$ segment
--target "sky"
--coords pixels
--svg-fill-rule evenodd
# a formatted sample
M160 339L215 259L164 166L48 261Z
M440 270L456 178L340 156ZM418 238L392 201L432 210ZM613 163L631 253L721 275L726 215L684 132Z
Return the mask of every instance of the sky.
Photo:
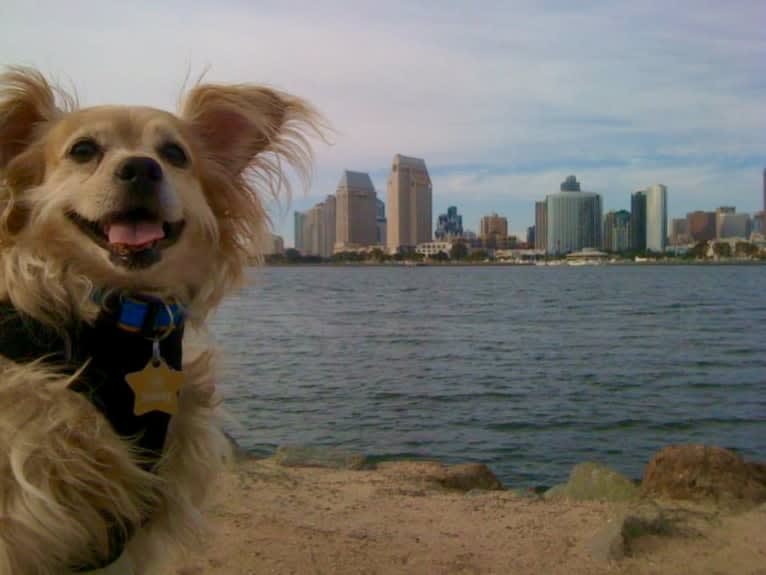
M0 3L0 64L32 65L65 87L76 89L82 106L110 103L148 105L175 111L185 82L207 70L206 81L261 83L298 95L315 104L332 128L328 143L316 139L313 177L307 189L296 188L290 201L269 204L275 231L292 245L293 209L304 210L334 191L344 169L368 172L383 200L392 157L397 153L424 158L432 178L434 217L456 204L467 229L478 230L480 217L494 211L509 218L509 229L522 236L534 220L534 202L557 190L566 176L575 173L584 190L601 193L605 210L630 208L630 193L657 182L667 185L669 217L681 217L688 211L732 205L747 213L762 209L762 174L766 164L766 1L617 1L593 0L368 2L220 0L101 2L28 0Z

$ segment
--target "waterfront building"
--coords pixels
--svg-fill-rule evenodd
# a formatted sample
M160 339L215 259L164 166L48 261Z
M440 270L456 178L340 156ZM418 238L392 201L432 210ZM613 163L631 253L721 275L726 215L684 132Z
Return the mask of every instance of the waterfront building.
M534 248L535 242L536 229L534 225L527 228L526 240L526 244L527 248L532 249Z
M452 247L452 241L432 241L430 242L424 242L417 245L415 249L415 252L429 258L435 256L441 252L448 256L450 255Z
M388 215L387 232L387 244L390 252L414 250L418 244L432 241L432 184L424 160L396 154L392 162L391 172L388 179L387 198Z
M688 232L688 220L685 218L675 218L671 220L670 239L670 244L674 246L686 245L686 244L690 243L690 236Z
M504 239L508 237L508 219L495 213L490 214L492 215L483 216L480 221L480 238L485 241L496 241Z
M655 184L645 189L646 203L646 250L654 252L664 252L667 242L667 187L661 184Z
M457 207L453 206L449 206L445 214L441 214L438 216L436 229L434 235L438 239L443 239L455 237L461 237L463 233L462 216L458 214Z
M757 235L761 237L766 236L766 211L756 212L753 217L751 231L751 235Z
M386 246L386 239L387 223L385 211L385 204L380 198L376 198L376 214L377 244Z
M749 214L741 213L736 213L735 207L721 207L716 212L716 239L738 238L748 239L751 231L751 223Z
M547 204L545 200L535 202L535 249L545 251L547 248Z
M687 230L692 242L707 242L716 238L716 212L695 211L687 214Z
M766 213L766 169L764 169L763 174L763 198L762 213Z
M274 234L269 234L269 236L267 239L266 245L263 251L264 255L282 255L285 251L283 238L281 236Z
M303 212L294 211L294 248L300 252L303 252L304 248L304 238L303 234L305 225L306 214Z
M646 197L645 190L638 190L631 195L631 249L635 251L642 251L646 250Z
M580 185L574 176L570 176L561 184L559 193L551 194L546 197L547 210L547 253L554 254L565 254L587 248L600 248L602 231L602 203L600 195L593 193L580 191Z
M334 251L338 252L361 246L368 246L376 243L378 234L376 222L377 216L377 196L371 180L367 173L346 170L343 174L338 184L336 195L336 234Z
M603 248L608 251L617 252L629 251L631 244L631 213L626 210L608 212L604 218L603 241Z

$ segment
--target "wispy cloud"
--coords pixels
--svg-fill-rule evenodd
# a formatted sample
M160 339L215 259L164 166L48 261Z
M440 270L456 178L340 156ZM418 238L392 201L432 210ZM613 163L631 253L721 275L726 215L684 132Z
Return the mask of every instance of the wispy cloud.
M333 191L343 168L368 170L381 191L393 153L424 156L433 174L436 209L455 202L474 228L482 212L506 212L517 232L532 223L533 200L553 191L567 174L575 172L586 188L604 193L606 206L626 207L630 191L659 180L668 185L671 211L678 214L727 202L747 211L758 209L760 170L766 159L766 116L762 109L766 84L766 5L759 0L722 3L714 1L615 3L601 1L483 2L479 5L465 1L397 2L182 2L115 4L75 0L64 3L50 1L0 5L0 51L6 63L29 63L77 86L83 103L126 102L174 108L186 74L196 75L209 65L208 80L264 82L304 96L319 106L337 131L333 147L318 147L316 176L308 197L294 200L300 208ZM292 219L276 217L277 228L290 235Z

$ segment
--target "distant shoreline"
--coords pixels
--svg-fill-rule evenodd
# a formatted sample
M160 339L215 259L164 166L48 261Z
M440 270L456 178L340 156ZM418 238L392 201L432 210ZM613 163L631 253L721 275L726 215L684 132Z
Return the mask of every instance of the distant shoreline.
M641 262L625 261L596 264L570 265L565 262L544 265L528 264L508 262L429 262L407 263L377 262L322 262L312 263L308 262L286 263L265 263L253 267L373 267L396 268L437 267L521 267L560 268L583 267L638 266L753 266L766 265L766 260L735 260L733 261L651 261Z

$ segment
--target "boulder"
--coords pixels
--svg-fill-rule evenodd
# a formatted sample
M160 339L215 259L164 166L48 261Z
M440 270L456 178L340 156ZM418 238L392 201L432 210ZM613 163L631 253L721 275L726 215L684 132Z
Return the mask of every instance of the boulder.
M486 465L479 463L469 463L454 465L447 465L434 461L392 461L378 464L378 470L384 474L411 481L432 483L443 488L467 492L474 490L501 490L505 488L495 475Z
M312 446L280 446L274 456L274 460L277 464L288 467L315 467L358 470L366 467L366 459L364 455L335 448Z
M587 546L590 555L596 559L607 561L619 560L632 552L632 544L641 537L648 535L671 535L673 531L669 520L658 506L650 503L644 503L633 507L619 516L609 521L588 541Z
M720 447L701 445L677 445L664 448L655 455L646 467L641 487L642 493L651 497L698 501L713 501L717 503L754 504L766 501L766 465L758 463L746 463L738 454Z
M576 465L572 470L567 483L555 486L547 491L544 495L545 499L565 498L575 500L628 501L637 499L639 494L637 486L630 479L603 465L591 462L587 462Z

